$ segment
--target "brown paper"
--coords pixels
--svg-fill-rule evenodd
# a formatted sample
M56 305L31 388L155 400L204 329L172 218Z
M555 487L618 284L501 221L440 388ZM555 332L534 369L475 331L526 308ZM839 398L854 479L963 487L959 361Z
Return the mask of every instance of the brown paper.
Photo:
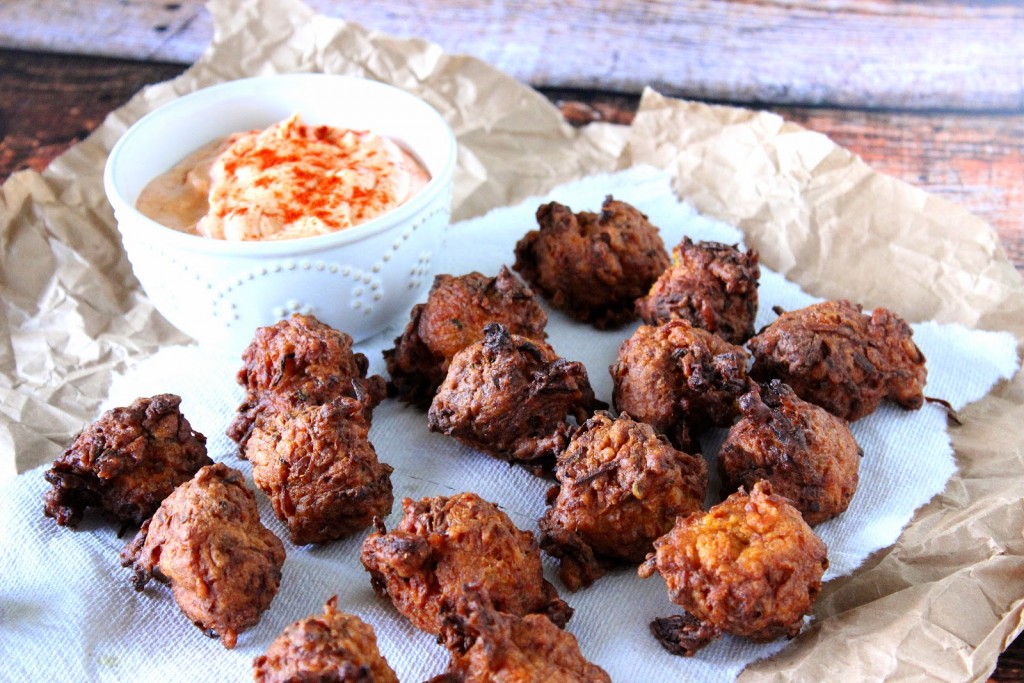
M671 100L649 90L631 129L599 124L574 131L542 96L475 59L450 55L423 41L395 39L316 14L296 0L214 1L210 6L218 31L205 56L179 78L147 89L109 117L97 132L54 162L43 174L17 173L0 190L0 263L4 292L0 442L5 445L0 478L52 460L95 414L114 372L168 344L188 340L155 312L131 274L101 187L102 168L108 149L129 124L152 108L179 95L224 80L266 73L309 71L354 74L393 83L420 95L445 115L457 134L460 147L453 218L458 221L588 174L643 162L673 172L678 193L704 213L740 226L766 263L820 296L852 298L868 306L887 305L913 320L935 319L1024 335L1024 286L988 226L961 209L868 168L861 160L822 137L771 114ZM1005 644L1019 631L1024 595L1024 455L1024 374L963 412L964 426L952 430L960 470L940 496L919 511L896 545L875 555L852 576L829 583L819 601L813 626L778 656L748 668L743 679L838 680L907 676L954 680L985 678Z

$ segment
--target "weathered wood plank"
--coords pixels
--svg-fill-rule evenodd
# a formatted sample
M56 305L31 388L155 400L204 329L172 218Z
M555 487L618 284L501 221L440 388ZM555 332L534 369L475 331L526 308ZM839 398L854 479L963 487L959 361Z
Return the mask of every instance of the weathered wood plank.
M1024 115L931 114L772 107L775 112L824 134L863 157L871 166L957 203L990 222L999 233L1013 263L1024 270L1024 187L1020 180L1024 171ZM51 159L100 124L106 113L120 105L145 84L170 78L184 70L182 65L70 57L0 50L0 180L19 168L43 169ZM637 97L587 91L545 89L545 93L559 105L568 119L579 124L596 119L628 124L637 105Z
M146 85L170 79L184 71L184 65L149 62L131 62L103 58L75 57L4 50L0 49L0 183L13 172L29 168L41 172L53 158L84 138L103 121L106 115L123 104Z
M998 232L1009 256L1020 270L1024 267L1024 115L899 114L875 112L780 108L772 107L774 111L810 129L825 133L837 143L855 152L876 170L897 177L960 205L988 221Z
M451 52L475 55L520 79L538 86L596 88L636 93L648 84L665 93L708 100L838 107L1020 111L1024 106L1024 7L1021 3L875 0L835 0L824 4L815 0L592 0L484 2L480 0L392 0L364 3L338 3L331 0L308 0L313 8L393 35L425 37ZM0 46L189 63L195 60L212 37L211 19L201 0L5 0L0 5Z
M859 155L876 170L896 177L960 205L989 222L998 232L1010 259L1024 272L1024 185L1021 180L1024 169L1024 114L972 114L893 112L799 108L769 105L766 108L808 128L825 134L837 143ZM637 99L614 94L595 94L584 91L550 90L546 93L559 105L566 118L578 125L595 120L630 123Z

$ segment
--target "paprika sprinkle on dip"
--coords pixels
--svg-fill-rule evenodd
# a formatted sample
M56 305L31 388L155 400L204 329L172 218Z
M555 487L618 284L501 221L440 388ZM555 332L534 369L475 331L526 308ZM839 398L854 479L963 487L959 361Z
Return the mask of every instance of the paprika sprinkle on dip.
M145 187L137 202L137 208L147 216L171 228L211 238L237 241L294 239L331 233L364 223L404 203L430 181L426 170L408 153L391 140L371 132L309 125L295 115L262 131L237 133L200 149Z

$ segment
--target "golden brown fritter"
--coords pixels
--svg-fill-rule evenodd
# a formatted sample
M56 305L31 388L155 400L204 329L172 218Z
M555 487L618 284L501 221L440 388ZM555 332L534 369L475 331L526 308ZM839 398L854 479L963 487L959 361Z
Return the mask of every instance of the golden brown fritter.
M453 356L468 345L482 339L484 326L491 321L501 323L513 334L544 341L547 316L528 287L506 267L502 266L497 277L488 277L476 272L460 276L437 275L426 302L413 307L410 320L401 336L395 339L395 348L383 351L393 389L401 399L425 408L444 379Z
M237 374L237 382L246 389L246 397L227 431L228 437L239 443L242 453L256 420L262 415L290 411L303 405L319 405L339 396L354 398L363 404L369 423L373 408L386 396L386 384L384 378L378 375L367 377L368 359L362 353L352 353L352 337L319 321L314 316L296 314L271 326L258 328L252 341L242 354L244 364Z
M789 387L777 379L759 389L755 384L749 393L741 397L739 403L743 417L731 429L718 454L718 468L727 491L743 487L749 490L761 479L769 481L775 494L785 497L802 513L806 522L812 526L834 517L846 510L856 490L861 452L846 421L813 404L802 400Z
M793 506L780 496L772 495L770 483L762 481L748 494L740 490L704 514L696 513L678 519L672 531L655 541L655 550L640 568L639 575L644 579L659 571L667 585L670 599L688 614L655 620L650 626L657 639L673 654L691 655L724 632L762 642L798 634L805 615L810 612L821 587L821 578L828 565L825 546Z
M596 409L604 405L596 400L583 364L560 358L548 344L511 334L504 326L492 322L485 327L483 340L472 344L456 354L428 412L428 426L431 431L447 434L470 446L504 459L548 467L556 454L564 449L576 426L567 421L570 416L580 424Z
M287 626L264 654L256 657L253 663L255 683L295 683L316 681L323 683L398 683L398 678L386 660L379 652L376 635L372 627L353 615L337 610L337 595L327 601L322 615L313 615Z
M553 202L540 206L536 214L539 229L528 232L516 245L514 269L554 306L572 317L601 329L616 328L634 318L634 300L646 293L671 262L657 228L650 223L645 215L627 203L615 200L610 196L605 199L599 214L586 211L574 214L569 207Z
M603 574L608 564L642 562L656 539L671 530L677 516L702 510L707 487L707 465L702 457L689 455L674 448L650 426L633 420L626 414L615 419L603 410L587 421L573 437L566 450L557 457L556 476L560 485L549 493L549 507L539 522L541 548L560 559L560 580L572 591L588 586Z
M53 487L45 493L45 514L63 526L77 527L86 507L97 507L120 522L139 525L153 514L162 502L178 485L191 478L199 468L212 463L207 453L205 436L194 430L180 411L181 398L172 394L162 394L147 398L139 398L128 406L111 409L77 436L73 443L43 476Z
M448 672L432 679L429 683L610 683L611 679L604 670L584 658L575 637L557 627L545 616L534 614L522 616L497 612L485 592L474 586L467 586L466 595L457 600L453 611L445 616L442 637L452 656Z
M737 412L736 399L747 390L747 352L715 335L681 320L672 320L657 326L642 325L620 347L617 361L610 369L614 384L613 402L616 409L665 433L676 447L692 453L696 446L695 437L712 426L728 426Z
M370 535L362 545L361 560L379 597L389 597L396 608L418 628L432 634L440 633L444 617L453 610L466 585L475 583L488 593L496 609L518 615L537 613L547 615L557 626L565 626L573 610L559 598L554 586L543 578L539 547L532 533L518 529L502 510L472 493L462 493L451 497L425 498L417 502L407 498L402 501L404 517L395 529L388 533L380 523L377 532Z
M873 412L884 399L892 400L905 409L916 410L923 405L923 390L927 374L924 357L913 341L911 328L902 318L884 308L877 308L869 315L863 313L861 307L844 300L819 303L796 311L782 313L778 319L749 341L748 346L754 358L751 376L760 381L777 378L791 386L798 396L852 422Z
M291 541L296 544L322 543L338 539L370 526L375 516L384 517L390 513L393 501L390 466L379 462L374 447L370 442L362 404L354 399L342 397L321 405L300 407L290 414L278 413L259 420L246 445L246 457L252 464L254 482L271 499L276 516L287 525Z
M121 552L122 565L134 568L133 586L141 591L151 577L169 585L182 612L208 636L218 637L228 650L235 646L238 633L256 624L279 590L285 553L282 542L260 522L254 494L247 488L241 473L219 462L200 469L193 479L181 485L165 499L155 514L144 523L137 536Z
M754 249L743 253L736 247L713 241L693 243L688 237L673 249L673 265L664 272L646 295L636 301L636 312L647 325L655 325L674 319L686 320L693 325L717 334L730 343L741 344L754 335L754 322L758 307L759 255Z

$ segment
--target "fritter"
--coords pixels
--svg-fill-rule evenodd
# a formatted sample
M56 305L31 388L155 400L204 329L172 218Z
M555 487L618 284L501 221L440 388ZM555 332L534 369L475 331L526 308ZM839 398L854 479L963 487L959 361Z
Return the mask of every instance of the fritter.
M255 683L297 683L301 681L313 681L347 683L398 683L398 678L386 660L379 652L376 635L372 627L353 615L337 610L337 595L327 601L322 615L313 615L287 626L264 654L255 658L253 663Z
M794 636L800 631L804 616L810 612L821 587L821 579L828 566L825 546L790 503L772 493L770 483L762 481L748 494L739 490L704 514L696 513L678 519L672 531L654 542L655 548L638 572L643 579L658 571L667 584L670 600L687 611L685 615L656 619L650 626L655 636L671 653L690 656L724 632L759 642Z
M180 411L181 398L172 394L160 394L152 397L135 399L129 406L111 409L78 435L72 444L44 475L52 487L45 495L44 515L54 518L58 525L74 527L79 525L86 507L97 507L116 520L128 524L139 525L156 511L162 501L180 484L188 480L202 467L213 463L207 454L205 435L194 430Z
M235 647L238 633L256 624L279 590L285 553L282 542L261 523L254 494L248 489L241 472L219 463L204 467L167 497L153 516L144 523L138 534L121 552L122 566L134 568L133 586L141 592L151 577L169 585L180 610L209 637L218 637L227 649Z
M341 397L319 406L300 407L291 413L278 413L260 420L253 430L246 447L246 458L251 462L254 482L270 498L276 515L288 528L291 541L297 545L327 542L342 538L371 525L375 516L384 517L390 513L393 501L390 466L379 462L376 452L370 441L362 404L354 399Z
M616 409L665 433L676 447L694 453L697 435L714 426L728 426L737 413L736 399L747 391L747 354L742 347L732 345L718 336L682 320L672 320L657 326L642 325L620 346L617 362L609 368L614 384L613 401Z
M634 300L646 293L671 262L657 228L637 208L608 196L605 200L599 214L584 211L574 214L569 207L553 202L540 206L535 214L540 229L528 232L516 245L514 269L555 307L572 317L600 329L613 329L635 318Z
M713 241L695 243L687 237L673 249L673 265L664 272L646 295L636 301L636 311L645 324L655 325L674 319L681 319L718 335L733 344L741 344L754 335L754 322L758 307L759 255L754 249L743 252L736 247Z
M844 300L822 302L796 311L781 313L778 319L749 341L748 346L754 358L751 376L760 381L777 378L791 386L798 396L852 422L873 412L885 398L909 410L920 409L924 400L923 391L927 374L925 358L912 339L912 329L903 319L885 308L875 309L870 315L864 314L861 307Z
M727 490L743 487L749 490L761 479L770 481L773 492L786 498L801 512L806 522L813 526L836 516L846 510L856 490L861 452L846 421L813 404L802 400L789 387L777 379L759 389L755 384L750 392L740 398L739 404L743 417L732 426L718 453L718 468Z
M257 419L262 415L290 411L305 405L319 405L339 396L354 398L363 404L368 423L373 409L386 395L386 382L382 376L367 376L369 362L365 355L352 352L352 337L323 323L312 316L297 313L273 325L257 329L253 339L242 355L244 364L237 374L237 382L246 389L246 396L227 432L228 436L239 444L242 452Z
M539 523L541 548L560 559L560 580L572 591L588 586L601 576L609 565L642 562L653 546L653 541L671 529L677 516L702 510L708 483L706 463L702 457L689 455L674 448L649 425L635 421L624 414L615 419L603 410L587 421L573 437L565 451L558 456L555 475L560 485L549 492L549 506Z
M401 336L395 339L395 348L383 351L393 389L402 400L426 407L445 378L450 362L456 353L470 344L482 339L484 326L491 321L501 323L513 334L542 341L546 338L547 315L537 301L531 289L503 265L496 277L488 277L476 272L460 276L437 275L426 302L413 307L410 320Z
M501 324L492 323L485 326L483 340L470 345L454 356L445 380L437 391L428 412L428 426L431 431L447 434L470 446L504 459L541 466L549 466L555 454L564 449L576 427L567 420L572 416L578 425L603 404L596 400L583 364L560 358L548 344L512 334Z
M452 612L446 615L441 635L452 656L448 672L432 679L429 683L610 683L611 679L604 670L584 658L575 637L557 627L545 616L534 614L522 616L497 612L485 592L468 585L466 595L458 599Z
M532 533L518 529L502 510L472 493L462 493L451 497L425 498L417 502L407 498L402 501L404 517L395 529L388 533L382 523L363 543L360 560L371 575L373 587L380 597L389 597L396 608L418 628L428 633L440 634L445 614L452 612L466 585L475 584L487 592L497 610L517 615L544 614L560 627L566 625L573 610L559 598L554 586L544 579L539 548Z

